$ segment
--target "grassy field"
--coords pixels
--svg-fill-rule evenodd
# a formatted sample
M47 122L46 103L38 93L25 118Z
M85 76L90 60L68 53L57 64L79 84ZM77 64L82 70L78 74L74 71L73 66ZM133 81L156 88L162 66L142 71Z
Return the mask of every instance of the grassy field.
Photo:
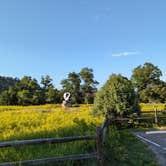
M74 107L67 110L62 110L61 106L55 105L46 105L42 106L30 106L26 107L16 106L0 106L0 141L20 140L24 139L45 138L49 137L53 138L70 136L89 135L96 135L96 127L102 123L104 119L103 117L95 117L91 115L91 107L87 105L81 105L81 107ZM130 132L126 131L118 131L115 129L111 129L111 131L105 145L106 158L105 165L109 165L110 162L115 164L112 165L134 165L135 162L137 166L147 165L151 166L153 165L157 165L154 160L154 157L145 145L134 137ZM32 159L65 155L72 154L76 154L87 153L96 151L96 145L94 141L89 142L82 141L81 142L56 145L41 145L24 147L14 148L0 149L0 162L18 161ZM89 160L87 161L67 162L58 165L72 166L77 165L97 165L96 160Z
M166 110L166 104L154 103L147 104L141 103L140 106L142 112L154 111L155 109L160 110Z

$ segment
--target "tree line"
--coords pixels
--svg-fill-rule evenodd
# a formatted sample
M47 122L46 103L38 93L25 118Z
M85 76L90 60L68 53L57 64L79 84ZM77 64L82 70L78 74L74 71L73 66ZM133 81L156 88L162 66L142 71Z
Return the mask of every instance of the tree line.
M53 85L53 80L49 75L43 76L41 78L40 84L37 80L37 79L30 77L32 76L25 76L21 79L9 77L4 77L0 76L0 105L30 105L49 104L53 104L62 103L63 98L63 94L64 92L68 92L72 93L71 100L73 104L78 104L85 103L92 104L94 99L94 94L95 94L97 90L96 85L97 87L98 83L94 78L93 69L87 67L82 69L79 73L73 72L69 73L67 78L61 81L62 88L63 89L59 90Z
M67 78L61 81L62 89L57 89L53 84L53 79L49 76L42 76L40 83L36 79L29 76L25 76L21 79L8 77L4 77L0 76L0 105L28 105L49 104L53 104L62 103L63 97L63 92L68 92L72 93L71 100L73 104L79 104L86 103L91 104L94 102L94 98L97 91L97 86L99 82L95 80L94 76L93 69L87 67L82 69L79 73L74 72L70 72L67 77ZM126 78L129 82L127 88L132 86L139 102L147 103L154 102L159 102L163 103L166 102L166 82L161 79L162 73L158 66L151 63L146 63L143 65L139 65L132 71L132 75L130 79ZM123 92L119 91L124 88L121 87L125 87L125 82L127 81L122 81L124 79L118 78L116 82L115 76L111 76L111 80L117 84L121 81L122 83L115 88L114 92L118 93L119 97ZM111 83L111 87L106 90L104 94L103 98L108 95L107 91L111 91L113 84ZM126 88L125 93L129 93ZM115 93L110 94L115 96Z

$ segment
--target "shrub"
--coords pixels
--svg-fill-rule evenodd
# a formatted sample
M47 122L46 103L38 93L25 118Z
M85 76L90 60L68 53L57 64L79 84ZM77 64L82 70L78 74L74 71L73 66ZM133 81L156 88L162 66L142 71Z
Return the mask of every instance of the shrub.
M115 117L125 117L133 113L138 112L139 108L138 110L137 98L134 88L130 80L127 79L127 78L120 75L112 74L109 79L106 83L97 93L95 98L94 105L93 113L96 114L105 114L108 110L110 111L112 116Z

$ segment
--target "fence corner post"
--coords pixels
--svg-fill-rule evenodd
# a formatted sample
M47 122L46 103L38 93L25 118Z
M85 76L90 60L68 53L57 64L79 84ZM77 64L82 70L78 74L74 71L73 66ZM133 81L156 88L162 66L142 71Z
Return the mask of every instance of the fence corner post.
M98 165L100 166L104 166L104 161L103 146L103 132L100 127L98 128L97 129L97 155Z

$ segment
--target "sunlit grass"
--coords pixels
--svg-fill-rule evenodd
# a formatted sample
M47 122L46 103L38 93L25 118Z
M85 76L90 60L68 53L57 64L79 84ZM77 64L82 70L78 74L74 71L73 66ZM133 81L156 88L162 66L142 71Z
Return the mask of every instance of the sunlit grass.
M160 103L152 103L146 104L142 103L140 104L141 112L143 112L154 111L155 109L160 110L165 110L165 106L166 104Z
M93 105L82 105L79 107L74 107L67 109L62 109L60 105L42 105L40 106L0 106L0 141L8 141L28 139L43 138L53 138L73 136L88 135L96 135L96 127L100 126L104 119L104 117L95 117L91 114ZM75 154L88 153L96 151L96 145L95 141L82 141L80 142L68 143L56 145L46 145L28 146L16 148L10 148L0 149L0 162L18 161L48 157L68 155ZM96 160L89 160L85 161L77 161L73 163L72 161L66 162L62 164L66 166L79 165L90 165L92 166L97 164ZM142 110L148 109L150 110L149 106L143 105ZM150 155L148 160L150 163ZM118 156L111 156L116 158ZM112 152L111 148L110 150L111 154ZM109 149L109 142L108 147Z
M103 121L103 117L95 117L91 115L91 108L87 105L83 105L79 107L70 108L65 110L59 106L55 105L47 105L43 106L31 106L27 107L13 106L6 107L6 111L4 106L0 108L4 110L0 112L0 141L20 140L24 139L47 138L54 138L70 136L89 135L96 135L96 127L100 125ZM93 152L95 151L95 142L93 141L87 143L85 140L81 142L72 143L57 145L44 145L15 148L0 149L0 162L13 161L17 161L38 158L63 155L70 154L75 154Z

